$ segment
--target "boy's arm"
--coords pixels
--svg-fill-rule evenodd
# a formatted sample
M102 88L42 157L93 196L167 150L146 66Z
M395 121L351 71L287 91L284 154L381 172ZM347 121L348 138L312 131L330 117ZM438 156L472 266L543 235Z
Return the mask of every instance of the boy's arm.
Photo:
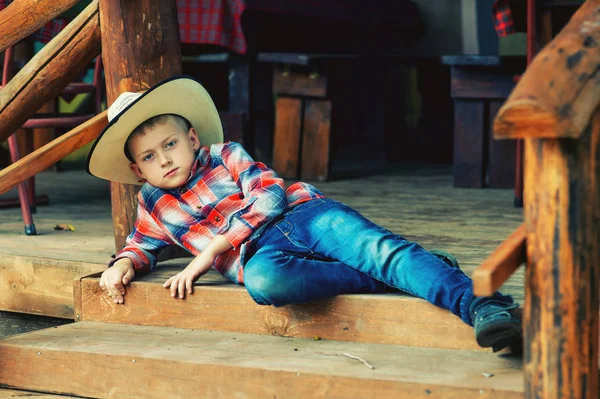
M200 277L209 271L213 264L217 256L232 248L228 240L222 235L216 235L202 252L192 260L184 270L169 279L164 283L163 287L170 288L171 296L175 298L179 292L179 298L185 298L186 293L193 294L193 283Z

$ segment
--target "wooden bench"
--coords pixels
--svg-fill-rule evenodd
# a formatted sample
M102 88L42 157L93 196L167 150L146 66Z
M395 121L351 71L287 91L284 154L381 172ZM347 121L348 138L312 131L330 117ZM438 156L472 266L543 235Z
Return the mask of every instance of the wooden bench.
M442 56L442 62L450 67L451 79L451 95L454 105L454 145L453 174L455 187L478 188L487 186L495 188L512 188L515 182L515 153L516 143L512 141L498 141L493 139L491 124L500 107L515 86L515 77L524 71L526 63L525 57L508 57L463 55L465 56Z

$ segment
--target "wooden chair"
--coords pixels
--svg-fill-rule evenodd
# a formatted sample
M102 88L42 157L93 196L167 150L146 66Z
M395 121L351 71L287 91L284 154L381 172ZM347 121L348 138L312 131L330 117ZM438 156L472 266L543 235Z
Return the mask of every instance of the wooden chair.
M39 113L25 122L22 126L25 131L25 150L30 153L33 149L33 129L49 128L58 129L70 129L80 125L101 111L102 91L101 87L102 67L101 57L97 57L94 69L93 81L91 84L82 82L71 82L60 95L72 95L84 93L91 93L93 106L92 112L80 114L55 112L51 113ZM8 207L21 206L26 235L37 235L32 215L38 205L48 204L49 199L46 195L35 196L35 177L31 177L28 181L18 185L18 199L4 199L0 201L0 207ZM4 57L2 79L2 88L6 85L13 76L14 60L14 47L9 47L5 52ZM8 140L11 159L13 163L20 159L16 133L10 136Z

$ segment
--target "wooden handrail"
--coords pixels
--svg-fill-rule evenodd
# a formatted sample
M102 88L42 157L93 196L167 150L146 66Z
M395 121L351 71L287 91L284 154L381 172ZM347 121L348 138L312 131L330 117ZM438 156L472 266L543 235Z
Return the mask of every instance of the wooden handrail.
M505 103L499 111L494 121L494 139L518 138L579 138L589 124L595 110L600 103L600 93L598 89L600 50L600 0L587 0L581 6L564 29L536 56Z
M2 194L31 177L49 167L74 151L82 147L91 142L99 136L102 130L108 123L106 110L93 118L24 157L0 171L0 194Z
M94 0L62 31L25 65L23 69L0 91L0 142L5 140L28 119L33 116L40 107L51 99L59 95L64 88L75 78L76 74L92 61L100 52L101 44L98 0Z
M4 9L0 13L0 51L4 51L7 48L17 43L45 25L49 21L55 18L72 7L79 0L19 0L11 3Z
M503 242L499 245L481 265L472 273L474 296L489 296L494 294L500 287L517 269L522 264L526 262L526 231L525 224L522 224Z

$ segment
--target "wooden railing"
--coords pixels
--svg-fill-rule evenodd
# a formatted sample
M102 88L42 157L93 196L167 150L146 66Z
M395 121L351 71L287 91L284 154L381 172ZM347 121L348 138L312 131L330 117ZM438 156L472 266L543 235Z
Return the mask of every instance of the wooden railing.
M524 260L527 260L524 315L524 345L525 397L533 398L598 398L598 340L600 256L600 26L600 0L587 0L564 28L535 58L495 118L493 135L497 139L525 139L525 189L524 226L516 232L474 274L475 292L482 295L492 294Z

